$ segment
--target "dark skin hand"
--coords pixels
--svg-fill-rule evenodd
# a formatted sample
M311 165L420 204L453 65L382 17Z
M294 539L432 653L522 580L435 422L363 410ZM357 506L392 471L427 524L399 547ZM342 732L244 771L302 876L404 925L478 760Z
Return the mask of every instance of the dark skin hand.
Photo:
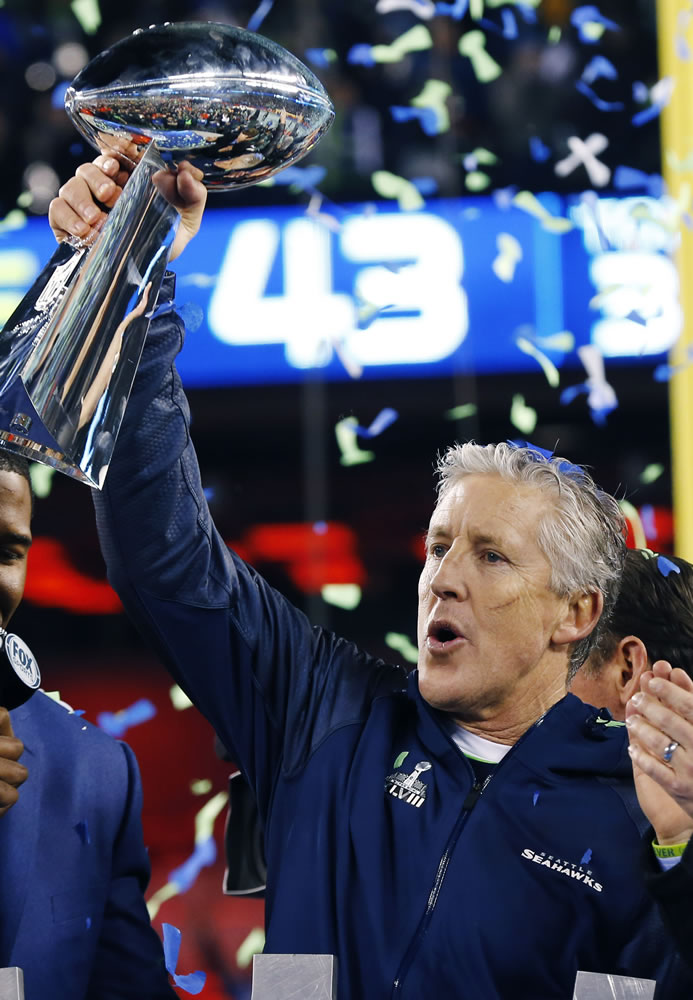
M9 712L4 707L0 707L0 817L6 813L18 800L19 796L18 788L22 785L28 776L27 768L18 762L24 750L23 742L14 736Z

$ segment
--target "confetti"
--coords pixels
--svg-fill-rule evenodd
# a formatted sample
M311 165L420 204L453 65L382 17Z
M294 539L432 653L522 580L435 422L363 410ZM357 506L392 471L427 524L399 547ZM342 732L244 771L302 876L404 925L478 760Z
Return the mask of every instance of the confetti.
M681 572L680 567L663 555L657 555L657 568L664 577L668 577L671 572L674 572L678 574Z
M486 189L491 184L491 178L483 172L479 171L472 171L465 176L465 185L468 190L476 192Z
M181 938L181 933L179 929L167 923L162 924L165 965L175 984L186 992L195 995L201 993L206 981L206 973L199 971L185 975L176 974Z
M575 346L575 336L569 331L561 331L554 334L543 336L539 336L535 337L537 345L543 350L567 353L573 350Z
M531 407L526 404L524 397L520 394L514 394L512 401L510 416L511 423L521 432L527 434L531 434L535 429L537 422L537 412Z
M552 215L544 206L534 194L528 191L521 191L511 197L511 203L518 208L529 213L538 219L544 229L558 235L568 232L574 228L572 222L565 218Z
M526 354L532 357L538 362L542 369L550 386L557 387L560 382L560 376L556 367L550 359L533 344L524 337L518 337L515 342L517 347Z
M645 467L645 468L640 475L640 481L644 484L650 484L656 481L665 472L665 467L658 463L652 463Z
M326 603L345 610L352 610L359 606L362 595L361 587L356 584L325 584L321 590L321 597Z
M654 507L650 504L641 506L639 512L644 531L648 539L656 539L658 534L656 526L656 521Z
M580 392L588 392L587 401L593 421L600 426L605 424L606 415L618 406L616 395L611 385L606 381L603 356L595 345L582 345L577 352L584 366L588 376L586 382L579 385L567 388L561 395L561 403L566 404L572 401Z
M169 696L174 708L180 711L192 707L193 703L187 695L178 684L174 684L169 690Z
M613 179L613 185L616 189L621 190L644 189L649 196L658 199L663 196L665 187L663 177L659 174L648 174L641 170L624 165L620 165L614 170ZM693 166L693 159L691 165Z
M540 795L540 791L535 791L533 794L532 803L535 807L537 803Z
M22 210L17 208L10 211L0 222L0 234L11 232L15 232L26 227L27 223L27 216Z
M368 301L355 293L354 297L357 304L357 328L361 330L365 330L386 310L394 307L394 304L379 305Z
M597 55L592 58L583 71L581 78L584 82L590 85L600 78L618 79L618 72L615 66L605 57L601 55Z
M593 853L591 849L587 849L587 850L584 854L581 859L580 864L589 864Z
M410 640L406 635L393 632L388 632L385 637L385 642L388 646L401 654L406 661L414 663L418 662L418 649Z
M575 85L577 90L589 99L594 106L599 110L606 112L613 112L623 110L624 106L623 102L618 101L610 102L603 99L598 96L591 87L582 80L578 80Z
M620 30L619 25L603 16L595 5L588 5L575 8L570 17L572 25L577 28L580 41L589 44L596 44L601 38L605 30Z
M201 795L208 794L212 789L212 783L210 779L199 779L191 782L190 788L193 795Z
M430 79L425 83L421 92L410 101L412 107L423 110L433 111L437 125L437 134L447 131L450 127L450 118L446 103L452 92L452 87L447 82L435 79Z
M86 34L95 34L101 25L102 21L98 0L72 0L70 6L73 14Z
M389 407L381 410L367 429L357 424L354 427L355 432L359 437L368 438L372 438L377 436L398 419L399 413L395 410Z
M313 64L321 68L326 68L337 59L337 53L334 49L328 48L307 48L304 54L306 59Z
M247 30L257 32L266 17L270 12L274 4L274 0L262 0L247 23Z
M252 961L253 956L263 951L265 944L265 933L262 928L258 927L252 929L246 938L239 947L236 954L236 963L240 969L248 968Z
M347 62L371 66L377 63L394 63L399 62L407 55L413 52L423 51L432 48L433 44L432 36L426 27L422 25L417 25L397 38L390 45L378 45L358 44L352 47L347 55Z
M401 10L407 10L419 17L423 19L430 19L436 14L436 7L432 0L378 0L375 11L383 14Z
M538 137L532 135L529 140L530 155L535 162L544 162L551 156L551 149Z
M413 120L418 120L424 133L431 136L438 134L438 118L433 108L416 108L404 106L392 105L389 110L394 120L398 122L405 122Z
M156 715L156 709L152 702L146 699L140 699L132 705L116 713L102 712L97 715L96 723L98 727L116 739L121 738L129 728L147 721Z
M469 7L469 0L457 0L453 3L441 2L436 3L436 14L449 16L456 20L461 20L466 13Z
M35 496L41 498L47 497L51 492L55 470L54 468L38 463L31 463L30 468L30 476L32 489Z
M371 182L375 190L381 197L386 198L396 199L401 211L415 211L424 207L425 203L423 198L415 186L410 181L384 170L377 170L371 176Z
M188 284L201 289L212 288L215 286L218 279L218 275L209 274L198 272L194 272L186 275L181 275L177 284L184 285Z
M514 237L507 233L499 233L496 242L498 253L492 264L492 270L499 279L507 283L513 281L517 264L522 260L523 255L521 243Z
M619 506L624 516L629 523L633 533L635 545L636 549L647 549L647 540L640 516L638 510L626 499L619 501Z
M486 83L493 81L502 73L501 67L486 50L486 39L484 33L478 29L464 33L460 38L458 44L458 49L461 55L470 59L475 74L479 82Z
M608 139L602 133L593 133L584 141L575 136L571 136L566 141L571 154L555 164L554 170L557 175L563 177L568 175L581 165L583 165L592 184L596 187L603 187L609 182L611 175L610 168L597 159L597 155L603 152L609 145Z
M637 113L632 117L631 122L635 127L640 127L658 116L663 108L667 106L670 102L674 87L674 79L671 77L664 77L655 84L649 91L649 98L652 102L649 107Z
M478 408L476 404L470 403L461 404L446 411L444 415L446 419L453 420L459 420L466 419L477 414Z
M335 427L335 433L338 445L341 451L340 464L346 466L361 464L374 460L375 456L373 452L361 450L358 445L355 428L359 425L356 417L348 417L339 421Z

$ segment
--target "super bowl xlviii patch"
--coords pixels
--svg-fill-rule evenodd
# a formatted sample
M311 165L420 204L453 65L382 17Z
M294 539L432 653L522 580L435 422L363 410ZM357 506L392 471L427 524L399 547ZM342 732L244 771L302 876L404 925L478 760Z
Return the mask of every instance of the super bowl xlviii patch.
M432 765L427 761L418 762L410 774L402 771L397 771L386 778L385 783L385 789L390 795L419 809L425 800L428 786L419 778L421 774L431 769ZM395 763L396 767L407 754L400 754Z

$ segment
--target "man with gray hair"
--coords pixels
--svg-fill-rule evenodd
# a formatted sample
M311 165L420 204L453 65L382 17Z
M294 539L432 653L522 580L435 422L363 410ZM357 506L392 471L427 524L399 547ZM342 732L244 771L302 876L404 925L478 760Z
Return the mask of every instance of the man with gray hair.
M238 762L254 793L265 833L267 952L336 954L340 1000L435 997L471 1000L570 1000L578 970L656 979L661 1000L682 1000L693 995L693 982L678 960L639 878L640 833L647 825L636 804L624 733L565 691L569 674L587 653L603 609L615 600L624 548L622 520L615 500L597 489L585 470L531 446L464 444L448 450L440 462L440 492L429 527L419 589L419 663L410 676L310 622L225 545L210 517L189 432L187 403L173 362L185 332L172 307L173 283L169 277L159 301L104 490L95 496L99 533L110 576L126 607ZM58 237L92 222L85 208L118 196L103 187L119 165L102 156L65 185L48 216ZM188 235L198 224L205 192L188 169L160 180L181 209Z

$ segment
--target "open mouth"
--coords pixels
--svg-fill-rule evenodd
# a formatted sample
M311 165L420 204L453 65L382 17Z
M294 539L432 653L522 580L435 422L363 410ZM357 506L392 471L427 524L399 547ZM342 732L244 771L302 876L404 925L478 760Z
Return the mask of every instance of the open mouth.
M463 634L450 623L441 621L431 623L428 631L427 642L429 649L449 649L453 643L460 641L464 638Z

